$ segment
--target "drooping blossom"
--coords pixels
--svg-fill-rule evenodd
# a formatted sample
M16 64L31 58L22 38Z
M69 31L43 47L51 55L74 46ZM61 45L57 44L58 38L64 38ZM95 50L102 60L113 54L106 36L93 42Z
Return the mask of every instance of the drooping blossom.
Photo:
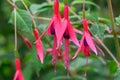
M63 58L66 70L67 68L68 70L70 65L69 60L69 41L71 40L75 45L79 46L79 43L76 36L74 29L71 24L69 18L69 9L68 5L64 5L64 18L63 25L64 29L61 31L64 31L63 37L65 42L64 43L64 53Z
M60 48L61 40L63 32L61 29L62 29L61 22L61 18L59 10L59 0L54 0L54 14L48 26L48 30L47 28L48 35L53 35L53 42L52 55L52 63L54 66L54 68L56 68L57 58L57 49L59 49ZM56 72L56 69L55 70Z
M97 56L97 52L96 47L92 38L89 32L88 26L88 22L87 19L83 19L82 22L84 30L84 32L82 38L80 42L80 45L73 58L73 59L76 58L79 52L82 51L86 57L90 56L90 48Z
M39 59L41 62L42 63L43 63L44 57L44 53L43 46L42 42L39 37L39 33L37 29L34 29L34 36L36 40L35 44L36 46L37 55Z
M68 5L65 5L64 8L64 20L63 25L64 29L61 31L64 31L64 35L63 33L64 38L68 38L68 39L72 40L72 41L75 45L79 46L79 42L76 36L75 31L76 29L73 28L70 22L69 17L69 9Z
M32 49L32 45L29 39L28 38L24 38L23 40L26 45L29 49Z
M12 80L24 80L24 77L22 73L20 65L20 61L19 58L16 58L15 61L16 67L16 71L14 77L14 79Z
M64 32L63 31L62 29L64 29L61 24L61 16L59 10L59 0L54 0L54 14L48 26L48 29L47 30L49 35L56 35L57 43L57 47L59 47L61 43L60 44L62 36Z
M19 33L18 33L20 37L29 49L32 49L32 45L30 41L27 37L25 37Z

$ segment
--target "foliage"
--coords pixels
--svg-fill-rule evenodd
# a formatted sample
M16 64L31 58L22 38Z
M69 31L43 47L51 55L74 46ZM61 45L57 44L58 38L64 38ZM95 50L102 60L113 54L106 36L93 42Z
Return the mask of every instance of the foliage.
M25 80L119 80L120 69L118 68L117 70L117 64L111 58L103 47L99 44L105 54L105 56L104 57L100 55L96 56L94 54L89 57L88 60L88 65L90 66L86 67L86 59L86 58L81 52L78 57L74 60L71 59L77 49L76 46L72 45L71 48L70 65L69 76L67 76L67 71L64 67L63 61L62 60L58 61L57 66L56 65L57 69L56 73L54 73L54 66L52 65L51 52L50 54L46 54L46 52L45 52L47 48L51 47L52 43L51 41L51 37L45 36L42 39L44 46L45 57L44 62L45 63L41 64L36 55L35 46L35 40L33 36L33 25L32 20L29 14L26 10L21 2L21 0L14 0L17 6L16 16L17 20L18 40L18 48L19 56L21 61L21 65ZM0 0L0 80L12 80L14 76L15 71L14 58L14 26L14 16L13 7L5 0ZM114 46L113 37L108 37L113 35L112 34L107 32L106 29L107 28L111 29L111 25L109 16L108 14L107 5L102 5L101 7L101 4L106 4L106 0L101 1L101 3L96 2L96 0L86 0L86 15L88 19L91 23L89 25L90 29L93 34L98 36L110 50L117 59L117 55ZM31 12L35 17L35 21L39 30L40 34L46 29L50 20L50 17L52 17L53 9L53 2L49 3L45 0L24 0L25 3ZM72 25L76 28L81 30L82 28L81 22L82 16L82 4L85 2L82 0L68 0L70 8L73 11L70 11L70 18ZM119 6L119 0L115 0L112 4L117 3L113 8L115 12L114 12L116 17L115 20L116 26L116 30L119 34L120 25L120 16L118 16L120 10L116 8ZM33 48L30 50L26 47L24 42L19 35L20 34L21 34L25 37L29 38L32 43ZM61 14L63 11L63 0L60 0L60 8ZM84 74L86 70L86 69L87 68L87 76L85 79ZM77 35L80 41L81 37L81 36ZM77 18L79 17L80 19Z

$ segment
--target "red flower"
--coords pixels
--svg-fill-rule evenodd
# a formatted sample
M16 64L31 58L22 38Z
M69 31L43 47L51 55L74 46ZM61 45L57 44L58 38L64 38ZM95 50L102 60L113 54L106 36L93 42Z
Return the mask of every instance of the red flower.
M49 35L51 34L52 35L56 35L57 41L57 47L61 46L60 45L61 39L64 32L62 31L62 27L64 29L61 25L61 17L59 11L59 0L54 0L54 14L51 20L47 30Z
M57 63L57 49L59 49L59 47L61 43L62 34L65 33L62 31L62 26L61 26L61 17L59 12L59 0L54 0L54 14L51 20L49 26L48 26L47 32L48 32L49 35L51 34L52 35L54 36L54 41L53 41L53 49L52 49L52 62L54 66L56 68L56 63ZM56 49L56 48L58 48Z
M24 77L21 70L20 66L20 62L19 58L16 58L15 62L16 66L16 72L14 76L14 79L12 80L24 80Z
M28 38L24 38L23 40L25 44L26 44L29 49L32 49L32 45L29 39Z
M97 51L94 43L88 29L88 23L87 19L83 19L82 23L84 28L84 32L82 38L80 42L80 45L73 58L73 59L76 58L76 57L81 50L85 55L85 56L89 57L87 56L90 56L90 47L92 51L97 55Z
M79 46L79 41L77 39L74 29L71 24L69 18L68 14L69 16L69 11L68 13L69 9L68 5L65 5L64 8L64 20L63 25L64 29L61 30L64 31L63 37L66 39L71 39L74 44L78 46Z
M43 45L39 37L39 34L37 29L34 29L34 35L36 39L36 43L35 41L36 47L37 55L39 59L41 62L42 64L44 59L44 54Z
M74 44L78 46L79 46L79 43L77 39L76 35L74 31L74 29L71 24L69 18L68 14L69 16L69 9L68 5L64 5L64 20L63 25L64 29L61 30L65 32L64 33L63 36L65 40L64 53L64 54L63 58L66 70L67 68L68 70L70 65L69 60L69 40L71 39Z
M65 39L64 54L63 57L65 68L68 70L70 66L69 57L69 39Z
M56 73L56 64L59 58L61 59L61 53L60 48L56 48L57 46L57 39L55 35L54 35L53 48L51 48L47 49L47 53L53 52L52 53L52 63L54 66L54 70Z

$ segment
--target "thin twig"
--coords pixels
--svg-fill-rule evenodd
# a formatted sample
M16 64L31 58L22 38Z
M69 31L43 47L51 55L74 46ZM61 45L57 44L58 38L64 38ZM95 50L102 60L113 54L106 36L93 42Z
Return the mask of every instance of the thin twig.
M21 0L21 1L26 9L32 20L33 24L33 30L36 26L36 22L35 24L34 18L30 11L26 5L23 0Z
M51 19L50 18L42 17L38 17L34 16L35 19L45 20L50 21Z
M82 19L69 7L70 12L74 15L80 20Z
M14 4L9 0L7 0L8 3L13 7L14 7Z
M82 10L83 14L83 18L86 18L85 9L85 0L84 0L83 5L83 12Z
M103 47L108 53L111 57L116 63L118 66L119 67L120 67L120 63L119 62L114 56L111 52L104 44L95 34L95 37L97 40Z
M31 18L34 26L33 25L33 29L36 28L36 24L34 18L34 17L31 13L27 6L26 5L23 0L21 0L21 1L25 7ZM45 37L46 42L48 42L49 46L52 46L51 42ZM43 31L39 31L41 35L42 36L44 35L42 34L42 32Z
M16 14L16 6L14 2L13 1L14 9L14 33L15 41L14 45L15 57L18 57L17 44L17 27Z
M118 57L119 62L120 60L120 48L119 41L117 37L117 35L115 29L115 24L113 12L111 1L112 0L107 0L109 10L111 22L113 34L113 37L115 45L116 50Z

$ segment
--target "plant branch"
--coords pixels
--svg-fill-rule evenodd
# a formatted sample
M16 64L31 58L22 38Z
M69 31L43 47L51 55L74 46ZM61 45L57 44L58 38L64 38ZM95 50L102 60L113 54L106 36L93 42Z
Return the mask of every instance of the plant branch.
M68 0L63 0L64 4L67 5L68 4Z
M45 17L38 17L34 16L35 19L39 19L49 21L52 19Z
M8 3L13 7L14 7L14 4L9 0L7 0Z
M16 17L16 5L13 1L13 4L11 1L11 3L14 7L14 39L15 37L14 49L15 57L19 57L18 56L17 43L17 30Z
M34 18L34 17L31 13L27 6L26 5L23 0L21 0L21 1L29 14L32 20L33 24L33 29L37 28L36 27L36 24ZM51 42L45 37L45 41L48 42L49 46L52 46ZM39 30L40 34L42 34L41 36L43 36L43 35L42 32L40 31Z
M80 20L82 19L69 7L70 12L74 15Z
M32 20L33 24L33 29L37 28L36 27L36 24L33 16L30 11L26 5L23 0L21 0L21 1L26 9Z
M116 63L118 67L120 67L120 63L119 62L114 56L111 52L104 44L96 35L95 37L96 39L103 47L108 53L111 57Z
M85 9L85 0L84 0L83 7L83 18L86 18Z
M110 16L112 27L112 28L114 39L115 46L118 57L119 62L120 60L120 47L119 43L116 32L115 31L115 23L114 19L112 6L111 1L112 0L107 0L109 10Z

